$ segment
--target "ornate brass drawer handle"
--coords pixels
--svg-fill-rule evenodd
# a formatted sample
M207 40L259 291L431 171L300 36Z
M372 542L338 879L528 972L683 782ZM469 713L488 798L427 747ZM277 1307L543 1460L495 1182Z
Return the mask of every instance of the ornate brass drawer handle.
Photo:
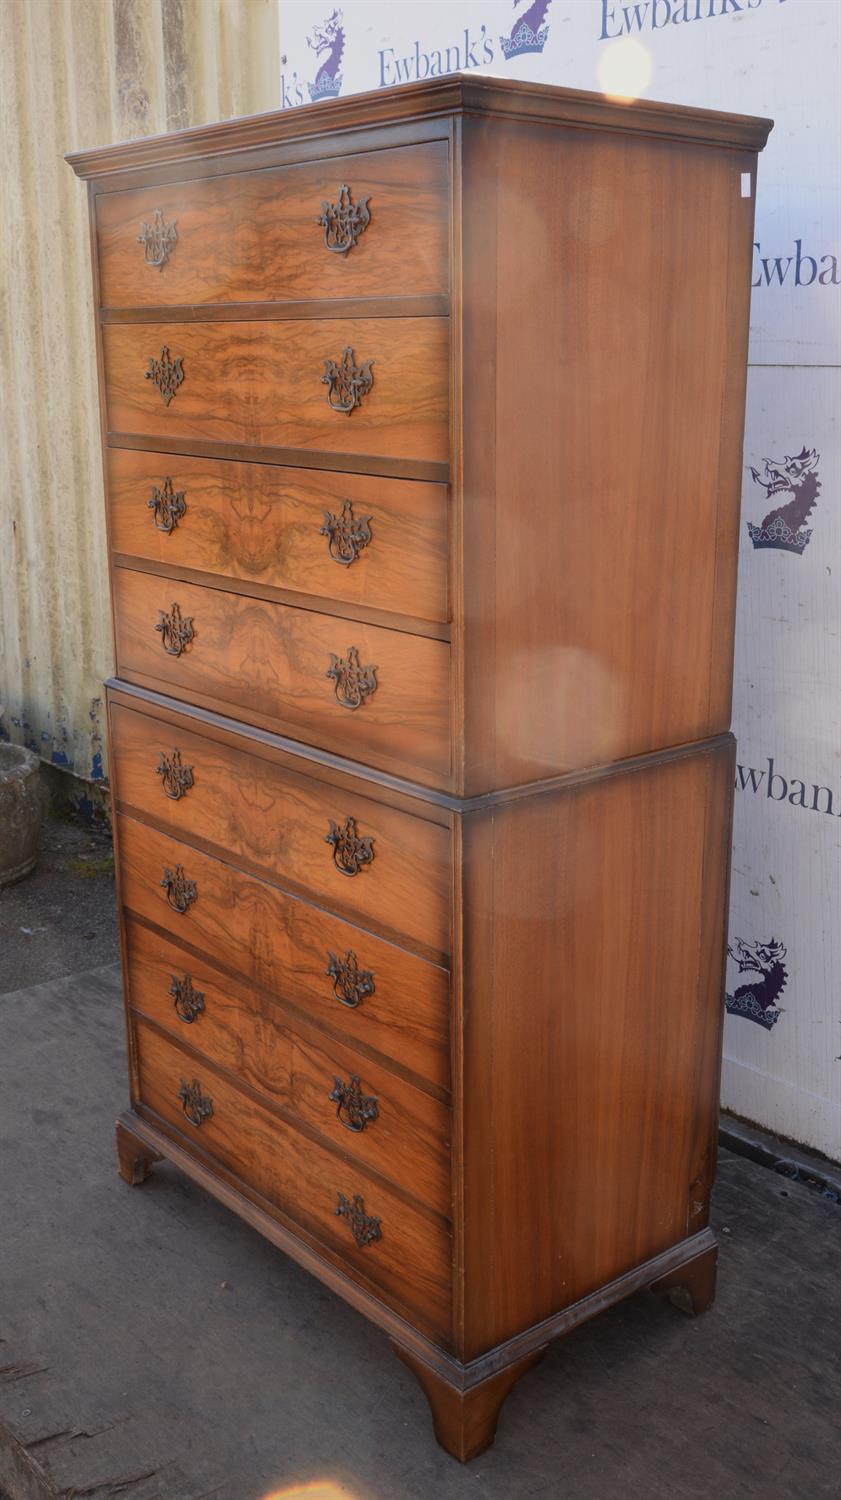
M340 1078L334 1075L334 1086L327 1098L337 1104L336 1117L344 1127L355 1133L363 1131L368 1123L378 1119L378 1101L376 1097L362 1095L360 1079L357 1075L351 1075L349 1082L345 1085Z
M195 1079L189 1084L182 1078L177 1098L182 1101L183 1111L190 1123L197 1127L201 1126L205 1121L212 1117L214 1113L212 1099L208 1096L202 1094L199 1080Z
M366 1214L363 1197L356 1193L350 1202L343 1193L338 1192L338 1205L335 1211L336 1215L347 1220L357 1246L361 1248L382 1239L381 1222L379 1218Z
M339 187L337 201L333 203L322 200L322 211L315 222L323 228L324 247L333 253L346 254L353 247L370 222L370 213L368 209L369 197L360 200L358 204L354 205L348 185L344 184Z
M152 510L155 528L166 534L172 533L186 513L187 508L185 499L186 491L175 491L171 476L166 475L160 487L153 485L151 489L151 497L146 503L148 508Z
M366 515L355 518L351 501L346 498L342 504L341 513L337 516L325 510L324 515L324 523L320 529L320 534L328 537L328 551L333 560L343 566L350 566L357 558L359 554L371 541L371 515Z
M162 346L158 360L150 357L145 378L154 382L167 408L184 379L183 357L171 358L168 346Z
M182 617L179 605L174 601L169 612L159 611L160 617L159 623L155 626L155 630L160 633L163 650L168 654L179 657L195 639L195 631L193 625L193 617Z
M197 887L195 882L187 878L181 865L177 864L174 871L166 866L159 886L165 889L167 901L171 908L180 914L185 914L191 904L197 900Z
M335 683L335 695L340 705L351 710L357 710L377 689L377 665L361 665L358 649L354 646L350 646L345 657L338 657L335 653L331 653L331 664L325 675Z
M328 951L327 977L333 980L333 994L338 1002L348 1008L357 1008L366 997L372 995L375 991L374 977L371 971L367 971L358 967L356 955L352 950L347 950L343 959Z
M168 994L173 998L174 1008L180 1020L188 1024L195 1022L199 1015L205 1011L205 994L194 988L190 974L185 973L180 980L174 973Z
M357 365L352 347L345 347L338 362L331 359L324 359L324 373L320 379L327 387L327 402L334 411L348 414L359 405L370 390L373 384L372 359Z
M329 831L323 840L333 847L333 861L340 873L349 877L357 875L363 867L374 861L373 836L358 836L354 817L347 817L341 828L334 820L329 820Z
M162 788L166 796L172 800L179 800L194 784L193 766L182 764L180 750L175 746L169 756L162 750L156 772L161 779Z
M142 222L141 234L137 236L138 242L144 245L145 263L153 268L161 269L167 261L177 241L177 221L167 224L160 208L155 208L152 223Z

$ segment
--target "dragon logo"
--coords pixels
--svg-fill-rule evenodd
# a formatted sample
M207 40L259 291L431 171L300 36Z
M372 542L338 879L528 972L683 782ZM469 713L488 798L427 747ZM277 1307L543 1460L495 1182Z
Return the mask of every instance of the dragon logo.
M749 943L737 937L728 948L729 955L738 966L739 973L753 976L750 980L725 996L726 1013L743 1017L755 1022L770 1031L778 1021L784 1009L776 1004L787 983L788 975L784 962L787 951L784 945L774 937L765 943Z
M760 524L746 523L754 548L772 548L802 555L813 531L806 523L815 505L820 488L817 470L820 456L815 449L806 450L805 446L797 456L786 456L780 461L764 458L764 474L752 466L750 470L754 482L765 490L766 500L775 502Z
M552 0L535 0L515 22L511 32L507 37L500 37L500 44L506 61L527 53L542 53L549 33L549 26L544 23ZM514 0L515 7L522 1Z
M307 85L312 103L323 99L337 97L341 90L343 79L340 70L344 53L345 37L342 12L337 9L320 25L315 26L307 38L307 45L315 51L319 60L315 80Z

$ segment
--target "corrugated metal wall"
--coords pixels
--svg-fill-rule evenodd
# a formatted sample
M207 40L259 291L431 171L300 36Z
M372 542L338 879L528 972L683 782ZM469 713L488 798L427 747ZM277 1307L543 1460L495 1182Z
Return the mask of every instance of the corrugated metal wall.
M62 159L67 151L277 107L279 87L277 0L0 0L0 570L0 736L30 745L45 758L91 780L105 777L101 683L112 669L86 199L85 189Z

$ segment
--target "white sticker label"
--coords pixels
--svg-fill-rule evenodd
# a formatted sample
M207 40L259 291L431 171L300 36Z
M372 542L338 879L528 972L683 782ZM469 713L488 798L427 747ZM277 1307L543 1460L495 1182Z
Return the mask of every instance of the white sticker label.
M741 198L751 198L751 175L749 172L741 173Z

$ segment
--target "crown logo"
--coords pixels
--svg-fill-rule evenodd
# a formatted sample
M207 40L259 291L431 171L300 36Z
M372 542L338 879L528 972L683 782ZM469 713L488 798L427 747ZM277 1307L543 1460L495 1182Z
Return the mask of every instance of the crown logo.
M786 455L782 461L765 458L763 472L751 466L750 472L754 482L764 489L766 502L775 502L759 524L747 522L748 533L755 549L770 548L802 555L812 535L812 528L806 524L821 488L817 472L820 456L815 449L807 450L804 446L798 455Z
M798 555L802 554L812 535L812 528L801 528L795 533L779 515L767 526L747 523L749 535L755 549L770 548L792 552Z
M340 74L332 77L324 71L318 73L316 81L307 85L311 102L317 102L323 99L337 97L340 93L344 77Z
M315 80L307 85L311 102L318 102L324 99L338 97L343 81L341 66L344 50L345 37L342 12L336 9L324 22L314 27L307 39L307 45L318 55L319 63Z
M500 38L500 44L506 61L521 55L531 53L542 53L549 33L549 26L544 23L551 0L535 0L515 24L509 36Z

